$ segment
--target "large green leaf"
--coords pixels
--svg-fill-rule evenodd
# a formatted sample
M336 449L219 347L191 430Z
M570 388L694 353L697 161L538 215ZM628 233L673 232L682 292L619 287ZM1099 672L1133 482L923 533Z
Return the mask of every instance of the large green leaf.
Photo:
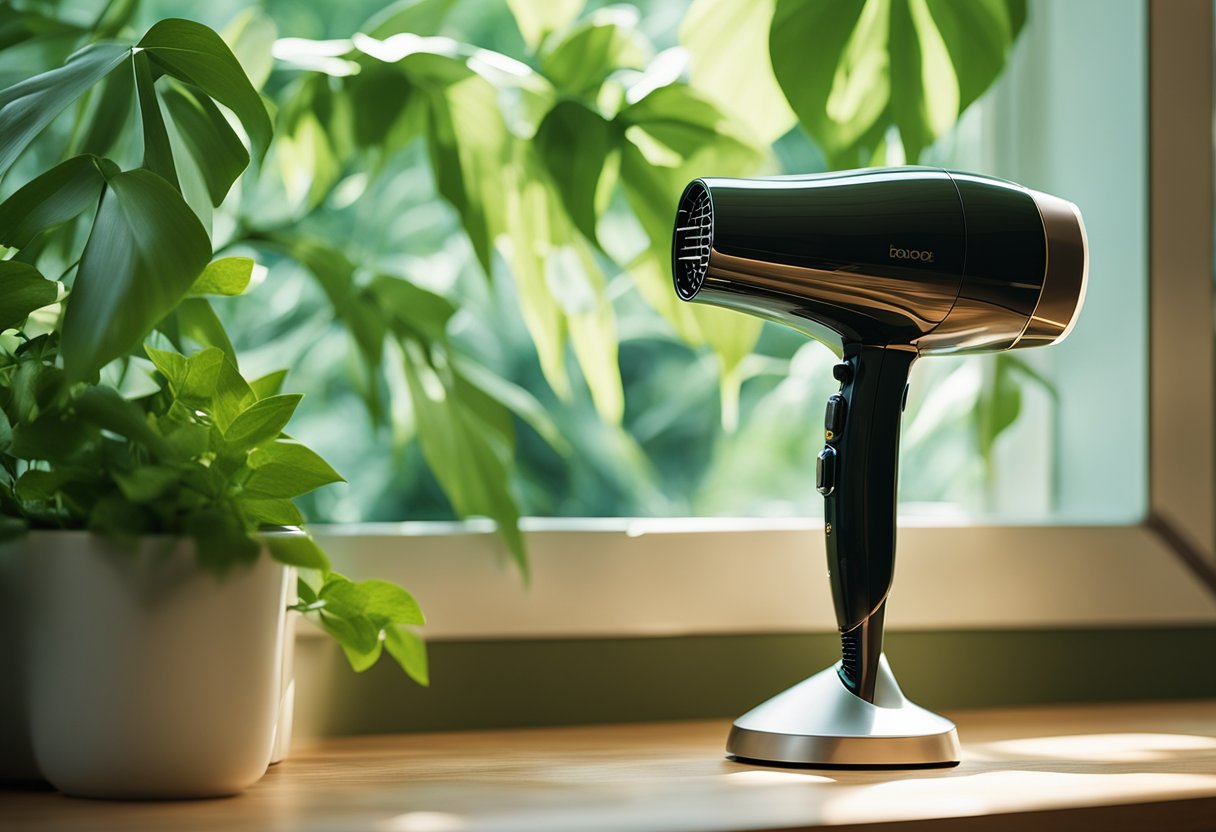
M66 160L37 177L16 191L0 205L0 244L23 249L41 232L59 225L96 206L105 180L103 168L110 174L118 172L111 162L85 155Z
M232 448L243 450L251 448L276 439L286 426L303 396L294 394L272 396L259 400L248 407L235 418L224 433L224 441Z
M201 24L183 19L167 19L156 23L139 42L138 46L147 51L162 70L181 81L196 86L209 96L230 109L238 118L248 134L257 158L261 159L269 144L273 128L264 103L231 50L215 32Z
M507 0L518 27L529 49L534 50L542 43L549 34L561 30L573 22L585 4L585 0Z
M915 161L924 148L954 124L958 117L997 77L1025 18L1025 0L777 0L770 32L770 51L774 73L800 122L835 166L850 166L868 160L890 126L897 126L908 161Z
M249 164L250 158L248 152L220 110L208 97L189 85L171 84L163 91L162 97L183 141L189 149L206 184L213 206L220 205L236 180Z
M122 63L131 53L130 47L119 43L99 42L89 45L72 55L64 66L41 74L0 91L0 175L7 170L38 133L71 103Z
M641 69L645 67L648 56L646 46L634 28L637 13L631 9L617 7L597 11L586 20L565 33L560 40L548 42L541 58L541 70L560 92L576 96L593 94L610 74L622 68Z
M522 538L518 529L519 509L508 487L507 448L495 447L484 423L455 398L455 391L435 370L420 345L407 341L403 346L405 372L422 453L457 513L463 516L482 515L495 520L510 552L523 573L527 576L527 565Z
M386 38L399 33L408 33L421 36L429 36L437 34L455 0L399 0L382 9L370 18L360 27L360 31L374 38Z
M539 125L535 138L538 156L545 164L568 212L576 227L589 239L596 240L597 219L607 208L607 200L615 186L616 167L609 163L609 156L618 147L619 135L616 127L579 102L568 100L556 105Z
M274 20L261 8L246 8L235 16L224 28L220 34L240 63L254 88L260 90L270 76L274 62L272 51L278 32Z
M73 378L83 379L113 359L134 350L149 331L179 303L210 259L211 245L204 228L177 191L163 179L147 170L135 170L110 176L91 234L83 253L63 323L62 352L66 369Z
M798 122L775 78L769 54L769 32L776 0L694 0L681 22L679 33L680 43L688 50L690 58L690 82L693 87L716 102L720 108L748 126L762 141L771 143L786 133Z
M471 75L431 94L428 145L438 190L457 210L479 260L486 274L490 276L494 240L505 222L502 214L505 197L504 172L510 160L510 136L499 109L497 89L479 75Z
M157 174L180 190L171 145L155 89L152 66L147 52L139 52L133 56L133 64L137 94L141 116L144 152L143 167Z
M32 266L25 263L8 260L0 262L0 331L18 326L35 310L54 302L58 294L57 284L46 279Z

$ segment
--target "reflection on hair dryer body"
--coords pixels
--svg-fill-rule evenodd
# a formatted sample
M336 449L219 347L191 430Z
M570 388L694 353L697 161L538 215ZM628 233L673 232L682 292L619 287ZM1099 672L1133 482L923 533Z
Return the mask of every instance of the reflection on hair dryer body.
M882 615L893 575L899 426L910 366L919 355L994 351L1055 343L1067 336L1083 303L1087 273L1087 244L1079 210L1067 201L1000 180L930 168L893 168L767 179L697 179L686 188L678 210L673 245L674 286L681 299L745 311L791 326L828 344L843 357L834 372L842 387L828 401L824 448L817 460L817 486L825 498L825 526L832 591L844 649L838 675L850 691L871 702L882 645Z

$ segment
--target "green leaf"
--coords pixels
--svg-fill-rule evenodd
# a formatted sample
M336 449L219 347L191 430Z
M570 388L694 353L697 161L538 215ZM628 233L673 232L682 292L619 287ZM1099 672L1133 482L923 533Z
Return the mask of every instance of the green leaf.
M372 579L355 583L346 579L326 583L319 594L320 599L326 601L326 609L347 618L360 615L365 616L380 627L396 624L420 625L425 623L425 619L416 601L408 591L388 581Z
M429 670L425 642L413 631L405 627L391 627L385 630L384 647L401 668L417 683L425 687L429 685Z
M230 362L235 362L237 358L235 351L220 320L207 299L186 297L162 324L162 329L168 330L167 324L171 323L177 329L172 337L179 349L185 349L188 343L192 342L200 348L214 347L222 350Z
M777 0L769 37L773 72L800 121L834 166L845 167L868 161L890 125L898 128L908 162L915 162L924 148L953 125L961 113L990 86L1002 69L1025 16L1025 0Z
M483 423L454 401L451 393L428 362L419 345L407 342L403 346L405 370L417 427L418 438L423 455L457 513L462 516L483 515L495 520L512 556L526 579L528 572L522 537L518 529L519 509L509 490L505 448L496 448L487 435Z
M352 668L357 672L364 672L376 663L381 655L382 645L378 629L367 619L363 617L348 620L331 615L322 610L320 620L322 627L338 641Z
M23 249L41 232L59 225L96 206L105 180L99 165L104 164L112 167L112 163L100 161L93 156L82 155L65 161L35 178L8 197L0 206L0 244Z
M609 154L616 149L620 137L613 125L579 102L566 100L554 107L543 120L535 136L538 156L544 163L574 225L590 240L596 240L596 220L606 209L607 198L615 187L616 168L608 163Z
M791 109L774 75L769 53L769 34L776 0L694 0L681 22L679 36L681 45L688 50L690 61L690 83L695 89L712 99L723 110L748 127L763 142L772 143L790 130L797 122L797 117Z
M19 326L31 312L55 302L58 296L57 284L44 278L33 266L21 262L9 260L0 262L0 331Z
M221 32L221 36L231 49L255 89L261 89L269 77L274 65L272 49L278 33L274 20L260 8L246 8L237 14Z
M242 498L240 502L241 508L249 519L260 525L285 526L300 526L305 520L300 512L289 499L258 499Z
M379 307L397 326L397 331L422 337L431 341L445 340L447 323L456 311L456 307L446 298L424 289L409 281L387 275L379 275L369 284L368 289Z
M35 76L0 92L0 176L7 170L38 133L72 102L122 63L131 53L130 47L119 43L97 42L86 46L71 56L64 66Z
M559 454L566 456L572 453L572 448L542 403L537 400L530 391L506 379L466 357L461 357L456 362L457 377L482 391L494 402L508 409L527 424Z
M249 137L258 160L263 157L268 146L273 130L265 105L230 49L215 32L201 24L181 19L167 19L156 23L139 42L138 46L147 50L155 62L167 73L181 81L196 86L213 99L226 106L237 116Z
M252 470L244 485L244 493L254 497L271 498L292 497L306 493L327 484L344 481L341 476L311 449L293 442L277 441L272 444L260 447L251 452L248 463Z
M72 402L77 414L82 420L142 444L159 457L171 456L171 450L162 437L151 428L143 411L135 404L125 399L116 390L101 386L89 386L82 389Z
M249 257L226 257L209 263L191 287L190 293L194 295L212 295L235 296L242 294L248 286L255 262Z
M281 563L302 568L327 572L330 568L329 559L309 534L267 534L263 539L272 557Z
M136 170L111 176L90 236L84 250L63 323L62 352L66 370L73 379L83 379L113 359L130 352L157 323L177 305L210 258L211 246L205 230L182 198L165 180L148 171Z
M455 0L399 0L381 9L361 26L359 31L376 38L383 39L399 33L409 33L421 36L437 35Z
M505 199L504 173L510 159L511 138L499 109L498 90L481 76L472 75L430 95L431 109L427 142L438 191L456 209L484 272L490 276L494 242L504 223L502 212Z
M549 34L563 29L575 20L585 3L584 0L507 0L509 6L521 33L529 49L534 51Z
M258 399L265 399L279 394L289 370L284 369L275 371L249 382L250 387Z
M96 105L89 116L88 127L80 144L80 150L84 153L101 157L109 154L119 143L124 132L130 124L135 102L134 72L125 70L113 72L104 79Z
M171 84L163 92L162 97L183 141L189 149L206 184L212 205L218 206L223 202L235 181L249 165L250 155L221 111L208 97L189 85Z
M151 62L147 52L138 52L133 57L135 81L142 122L144 155L142 166L155 173L180 190L169 138L155 89Z
M277 438L289 421L303 396L293 394L273 396L255 402L237 416L224 433L224 440L231 448L245 450Z
M256 396L230 359L225 356L219 368L211 410L212 417L221 431L227 431L240 414L256 401Z
M113 475L125 498L136 504L146 504L156 502L181 484L181 474L172 468L159 465L149 465L137 468L129 472L116 471Z
M643 69L646 63L647 51L633 25L636 21L636 11L631 20L628 13L612 9L605 9L595 12L585 21L567 32L560 40L546 44L546 49L541 59L541 71L562 92L576 96L594 93L608 75L619 69Z

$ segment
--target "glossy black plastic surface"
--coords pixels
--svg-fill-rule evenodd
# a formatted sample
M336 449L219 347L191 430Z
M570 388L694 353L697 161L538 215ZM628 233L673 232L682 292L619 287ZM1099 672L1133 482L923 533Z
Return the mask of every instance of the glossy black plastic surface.
M843 399L843 427L827 442L834 450L834 489L825 496L825 523L828 566L837 621L846 643L858 649L856 678L841 673L846 685L861 697L872 699L882 638L881 625L869 626L870 618L882 608L892 584L896 536L896 504L901 404L916 351L907 347L893 348L850 344L845 347L844 362L851 368L839 394Z

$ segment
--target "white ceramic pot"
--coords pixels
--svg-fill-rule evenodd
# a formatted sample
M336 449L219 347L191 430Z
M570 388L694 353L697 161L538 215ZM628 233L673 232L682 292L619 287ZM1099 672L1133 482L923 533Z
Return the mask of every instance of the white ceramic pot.
M252 567L237 567L221 579L197 569L192 541L146 537L128 546L83 532L33 532L25 538L28 595L26 609L26 691L34 753L41 773L59 790L77 796L116 798L185 798L230 795L241 791L261 778L271 758L281 701L285 612L291 587L290 570L270 559L265 550Z

